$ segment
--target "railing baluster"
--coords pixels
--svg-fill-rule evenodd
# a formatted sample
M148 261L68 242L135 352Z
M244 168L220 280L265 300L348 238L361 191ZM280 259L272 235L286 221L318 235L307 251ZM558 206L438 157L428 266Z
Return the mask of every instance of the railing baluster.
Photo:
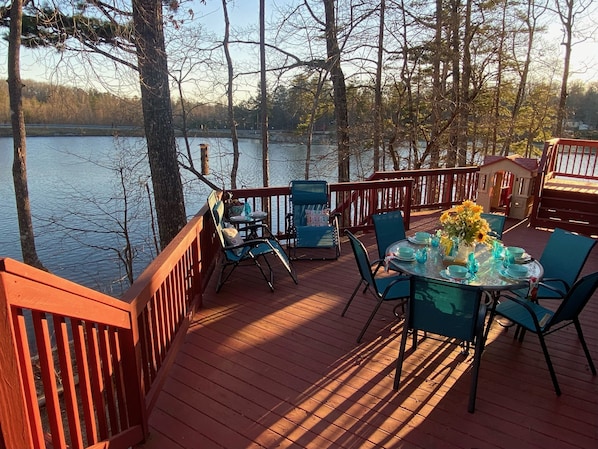
M11 271L0 264L0 275L13 277L0 285L0 300L7 301L16 335L15 349L9 349L17 354L23 379L16 379L26 405L28 421L24 430L35 447L44 447L43 434L29 357L26 324L21 307L29 311L34 307L48 310L36 312L36 335L43 352L45 376L44 387L52 417L51 436L56 447L64 446L65 438L74 449L98 444L131 431L123 440L140 442L148 428L147 420L172 360L189 324L191 312L201 301L201 295L217 262L220 248L205 206L187 225L164 251L157 256L119 301L11 260ZM350 183L331 183L332 207L343 214L342 226L347 229L372 230L371 215L381 211L402 209L408 230L412 210L445 207L475 194L478 167L459 167L452 169L417 170L378 174L371 181ZM272 231L285 239L285 217L289 210L290 186L270 188L245 189L234 192L235 197L247 199L253 206L268 210ZM48 373L53 364L48 325L43 313L53 317L56 330L58 359L64 378L64 397L60 399ZM67 406L68 436L63 433L59 406L61 399ZM19 282L29 283L39 297L23 294L23 288L10 289ZM68 342L66 321L70 323L73 343ZM72 350L77 368L76 373L72 370L73 359ZM74 400L79 404L80 413L73 408Z

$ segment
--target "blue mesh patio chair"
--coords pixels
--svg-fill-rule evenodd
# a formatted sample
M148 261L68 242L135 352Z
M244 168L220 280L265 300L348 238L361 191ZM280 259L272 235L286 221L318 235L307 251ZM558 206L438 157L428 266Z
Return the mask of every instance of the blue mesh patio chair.
M572 233L559 228L556 228L550 237L541 255L539 260L544 270L544 275L538 287L537 296L538 299L562 299L579 276L588 257L593 248L596 243L596 239Z
M490 326L495 315L502 316L515 323L518 327L518 331L514 335L522 344L525 331L533 332L538 336L550 374L556 394L560 396L561 392L553 365L548 352L545 337L550 334L573 324L593 375L596 375L596 370L583 335L579 318L580 314L598 287L598 272L583 277L576 281L564 297L556 311L544 307L537 303L523 299L517 296L503 294L490 312L490 320L485 335L489 332ZM577 349L571 348L572 352Z
M350 231L345 231L348 237L353 251L361 279L345 306L340 316L344 316L360 288L362 283L366 285L366 289L370 291L376 299L376 304L360 333L357 339L357 343L360 343L363 336L378 310L383 302L387 301L402 300L394 309L395 316L399 316L396 311L397 307L402 305L409 296L409 276L401 275L394 275L374 277L372 270L372 265L369 259L367 251L362 242L354 235Z
M375 232L378 254L378 259L372 262L375 265L374 276L384 264L384 260L386 255L386 250L391 243L401 240L406 238L403 216L401 210L396 210L383 213L372 214L372 218Z
M424 331L424 339L428 333L435 334L457 340L465 348L464 353L469 350L470 344L474 344L474 352L472 376L469 398L468 411L472 414L475 410L475 406L479 367L484 346L484 327L486 311L486 307L482 298L487 294L479 287L412 276L410 289L411 294L406 307L406 314L397 362L394 384L394 389L399 390L403 363L405 356L406 343L411 331L412 337L412 350L416 350L418 342L418 331Z
M341 245L339 235L338 215L330 213L328 185L326 181L312 180L293 180L291 184L291 194L290 199L292 206L291 211L286 218L286 230L288 237L287 251L291 259L320 260L337 260L341 252ZM300 249L310 249L307 251L297 251Z
M500 240L502 239L506 218L506 216L497 214L489 213L482 213L481 218L485 219L488 223L491 230L490 235Z
M216 288L217 293L236 268L242 264L247 263L257 266L261 274L268 284L270 290L274 291L272 268L268 259L269 256L276 258L282 265L297 285L298 281L296 273L283 248L266 225L251 225L261 227L262 237L243 239L235 228L227 227L224 218L225 207L221 197L221 192L213 191L208 198L208 204L215 227L215 231L220 242L223 253L221 260L221 267ZM264 269L262 261L268 269L268 275Z

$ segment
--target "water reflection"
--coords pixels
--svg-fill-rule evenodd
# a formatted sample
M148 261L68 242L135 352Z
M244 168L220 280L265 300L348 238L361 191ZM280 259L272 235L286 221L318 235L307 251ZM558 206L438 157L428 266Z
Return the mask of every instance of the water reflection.
M149 177L149 166L144 162L145 144L143 139L129 138L61 136L57 137L31 137L27 139L27 161L29 189L38 253L43 263L52 273L92 288L117 296L128 287L124 270L118 260L117 250L122 249L123 241L113 230L118 229L123 212L120 180L114 169L119 164L135 169L127 173L129 194L135 198L130 225L133 231L136 256L135 271L137 276L155 255L144 183ZM0 138L0 256L21 260L11 167L13 150L11 138ZM269 147L270 167L270 186L288 185L291 179L303 179L305 167L305 146L301 144L271 143ZM208 178L214 183L227 186L232 163L232 147L227 139L202 139L192 140L192 148L198 165L200 160L199 143L209 144L210 174ZM240 141L240 167L238 177L238 186L257 187L263 185L262 179L261 144L258 140L244 139ZM329 145L313 145L310 178L335 181L337 172L335 148ZM210 189L189 173L182 170L188 216L193 216L205 202ZM185 148L181 139L178 147Z

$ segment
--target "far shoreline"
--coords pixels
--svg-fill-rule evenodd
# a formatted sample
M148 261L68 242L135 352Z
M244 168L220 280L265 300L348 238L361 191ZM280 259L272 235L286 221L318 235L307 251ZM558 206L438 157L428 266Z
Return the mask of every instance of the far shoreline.
M82 125L40 124L26 124L26 137L90 136L139 137L144 137L144 131L142 127L126 126ZM269 141L276 142L301 143L306 140L306 136L290 131L270 130L269 135ZM229 129L190 129L187 134L192 138L231 138ZM319 132L314 134L313 142L317 144L334 144L334 132ZM253 130L237 130L238 138L261 140L261 132ZM12 137L12 129L10 124L0 124L0 137ZM182 132L176 130L176 137L183 137Z

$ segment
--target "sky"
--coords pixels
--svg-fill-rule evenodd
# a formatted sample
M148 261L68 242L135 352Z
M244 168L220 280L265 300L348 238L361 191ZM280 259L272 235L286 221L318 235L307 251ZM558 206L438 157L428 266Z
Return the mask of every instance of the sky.
M598 81L598 44L594 41L589 41L585 43L579 43L574 46L570 76L571 81L579 79L585 82ZM33 79L42 81L61 82L60 75L55 72L52 67L52 57L58 62L59 56L55 53L49 56L44 62L50 61L50 64L44 64L32 56L31 52L23 49L21 63L21 79ZM201 26L221 37L223 30L222 0L206 0L206 5L202 4L197 0L193 0L190 7L194 10ZM229 0L229 13L232 27L239 27L257 26L259 17L259 0ZM297 5L302 0L266 0L266 14L267 18L276 12L277 8L286 8L292 5ZM5 63L0 65L0 76L6 78L6 63L7 45L5 40L0 40L0 55ZM549 40L556 43L561 39L560 25L556 21L551 27ZM86 73L81 73L81 82L89 78ZM104 68L109 71L112 69L109 64L103 64ZM136 82L133 76L130 81L134 86ZM598 27L598 21L592 27ZM559 50L562 52L562 45ZM72 82L77 83L77 79Z

